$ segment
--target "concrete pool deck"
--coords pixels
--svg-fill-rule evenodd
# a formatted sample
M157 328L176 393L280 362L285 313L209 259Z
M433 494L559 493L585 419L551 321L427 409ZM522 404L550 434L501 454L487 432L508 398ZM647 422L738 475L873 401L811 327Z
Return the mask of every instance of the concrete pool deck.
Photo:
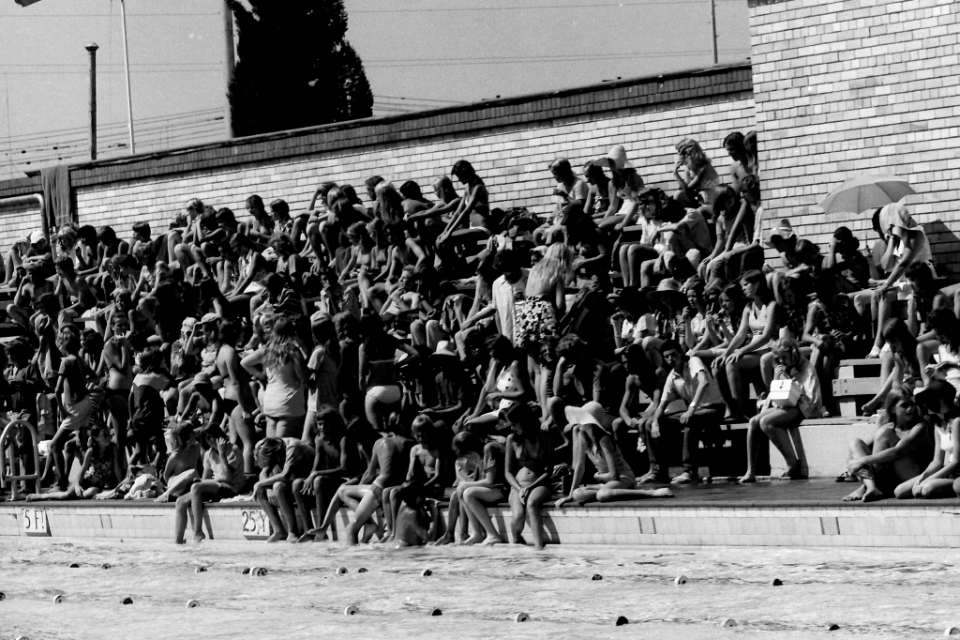
M960 547L960 499L922 501L889 499L869 504L841 502L857 485L819 479L806 481L768 481L749 486L720 483L675 488L674 498L544 509L544 519L550 543L573 544L828 547ZM165 539L172 538L173 506L145 501L78 501L70 502L0 502L0 536L48 536L56 538ZM255 502L233 502L212 505L206 510L204 528L210 540L259 540L269 534L269 524ZM498 529L505 533L510 514L505 504L490 508ZM347 522L347 513L342 511L337 523L340 528Z

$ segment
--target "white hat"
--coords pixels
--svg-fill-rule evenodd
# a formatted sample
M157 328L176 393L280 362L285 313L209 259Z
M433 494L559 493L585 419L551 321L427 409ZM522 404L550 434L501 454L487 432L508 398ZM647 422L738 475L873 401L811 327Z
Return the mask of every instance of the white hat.
M458 354L451 349L451 344L449 340L442 340L438 342L435 352L431 355L438 356L443 356L459 358Z
M46 237L41 230L37 230L32 232L29 236L29 240L30 244L36 244L45 239Z
M607 155L596 159L592 163L607 167L613 170L631 169L634 166L627 160L624 145L616 145L610 149Z
M203 315L198 325L202 325L217 321L220 319L219 315L215 313L211 312L212 313L207 313Z

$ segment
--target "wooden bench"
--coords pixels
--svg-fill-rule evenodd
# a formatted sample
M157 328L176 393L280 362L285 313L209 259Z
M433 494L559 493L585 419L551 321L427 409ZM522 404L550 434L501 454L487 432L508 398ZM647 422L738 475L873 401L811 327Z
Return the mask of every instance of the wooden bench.
M841 417L848 418L856 417L860 413L862 406L876 395L884 384L880 375L881 363L879 359L848 359L841 360L833 379L832 384L833 393L840 409Z

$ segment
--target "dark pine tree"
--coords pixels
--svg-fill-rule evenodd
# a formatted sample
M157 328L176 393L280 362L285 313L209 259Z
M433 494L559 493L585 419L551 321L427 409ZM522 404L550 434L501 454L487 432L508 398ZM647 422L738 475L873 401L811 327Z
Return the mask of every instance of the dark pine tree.
M366 117L372 114L373 98L360 58L346 39L347 17L342 0L226 0L234 15L239 33L238 59L234 75L229 87L229 98L234 129L236 136L246 136Z

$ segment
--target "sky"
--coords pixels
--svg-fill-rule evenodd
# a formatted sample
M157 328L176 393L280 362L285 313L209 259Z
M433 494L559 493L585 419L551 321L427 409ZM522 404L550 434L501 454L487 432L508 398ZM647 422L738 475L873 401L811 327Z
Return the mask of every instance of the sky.
M375 96L374 115L390 115L483 100L593 84L612 79L646 76L713 65L709 0L344 0L349 22L347 37L361 56ZM98 144L100 158L129 154L120 0L43 0L24 9L11 0L0 0L0 179L15 177L51 164L89 160L89 88L87 43L98 43ZM141 153L226 139L225 46L222 0L125 0L129 49L136 150ZM747 0L716 0L719 63L741 61L749 56Z

